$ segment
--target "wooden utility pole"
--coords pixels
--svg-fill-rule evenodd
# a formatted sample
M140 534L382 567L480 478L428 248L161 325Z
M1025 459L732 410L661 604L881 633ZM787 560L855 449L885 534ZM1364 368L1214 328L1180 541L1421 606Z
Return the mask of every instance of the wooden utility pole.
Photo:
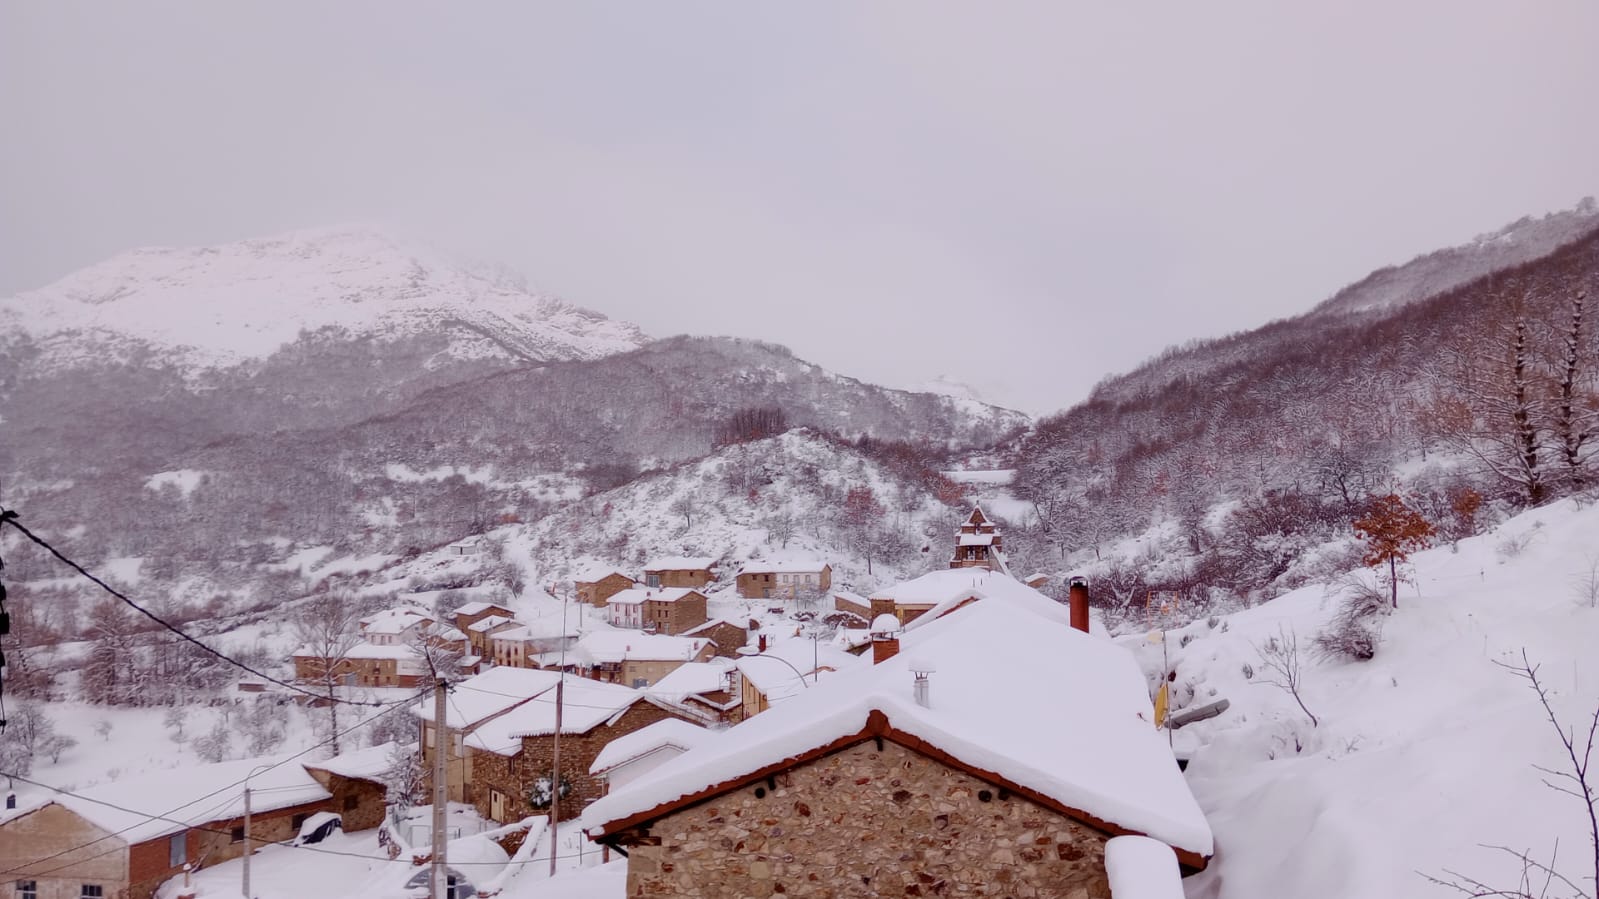
M251 873L250 869L252 849L251 842L251 790L248 785L248 778L246 778L246 786L243 792L243 807L244 812L243 823L243 846L242 890L244 899L252 899L251 886Z
M562 716L565 673L563 669L557 684L555 706L555 723L552 753L552 782L550 824L551 838L550 863L550 876L555 876L559 845L558 834L560 791L560 739L562 727Z
M448 890L447 845L446 835L447 783L446 755L448 744L446 721L447 682L440 677L435 683L432 828L431 845L432 855L430 896L434 899L446 899Z

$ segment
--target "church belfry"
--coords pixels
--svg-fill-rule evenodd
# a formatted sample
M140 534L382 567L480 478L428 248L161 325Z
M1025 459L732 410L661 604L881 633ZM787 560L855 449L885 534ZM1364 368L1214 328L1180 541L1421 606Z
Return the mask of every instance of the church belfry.
M955 549L949 567L953 569L968 568L984 568L990 570L1003 570L1003 536L997 529L995 524L985 516L980 507L975 507L967 521L960 526L955 535Z

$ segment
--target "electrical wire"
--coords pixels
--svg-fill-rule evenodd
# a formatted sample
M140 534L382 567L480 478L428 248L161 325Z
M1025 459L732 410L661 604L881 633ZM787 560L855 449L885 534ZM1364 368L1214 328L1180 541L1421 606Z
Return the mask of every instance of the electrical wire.
M160 815L148 815L138 812L128 813L141 815L148 820L171 820L166 816L245 784L249 779L286 764L372 723L385 716L401 709L403 704L412 702L429 692L425 690L413 696L390 704L390 707L320 741L259 770L254 770L245 778L223 786L211 792L191 800ZM95 844L121 835L146 822L140 821L112 833L28 862L25 868L85 849ZM117 851L122 847L114 847L85 859L79 859L43 872L33 872L42 876L83 861L87 861ZM20 776L1 774L66 795L77 796L77 794L28 780ZM0 872L0 878L21 872L23 867ZM212 811L232 802L232 796L212 808ZM79 796L86 801L98 801Z
M61 562L111 595L175 635L226 662L259 678L288 689L324 701L363 707L382 707L384 703L341 699L328 693L322 694L268 675L213 648L160 617L117 590L59 551L46 541L18 522L16 512L12 510L0 510L0 524L8 524Z
M187 830L232 837L233 831L194 825L179 819L139 811L106 801L86 796L9 772L0 771L0 775L83 801L107 807L125 813L144 817L146 821L161 821L177 825ZM301 845L290 843L261 841L267 845L276 845L286 848L369 861L386 862L397 860L382 856L331 849L314 845ZM486 866L505 867L510 864L524 864L548 861L547 857L513 862L447 862L451 867ZM29 876L43 876L126 848L119 846L85 859L78 859L42 872L28 872ZM1 877L23 872L25 868L57 856L51 856L30 862L23 867L0 873ZM569 853L565 858L575 857Z

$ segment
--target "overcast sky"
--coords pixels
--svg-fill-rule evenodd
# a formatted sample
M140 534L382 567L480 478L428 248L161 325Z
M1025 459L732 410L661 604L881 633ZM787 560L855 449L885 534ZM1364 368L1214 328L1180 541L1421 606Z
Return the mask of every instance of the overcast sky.
M1081 400L1093 383L1180 341L1237 330L1302 311L1373 269L1599 193L1599 4L1586 0L1288 3L684 3L83 3L0 1L0 296L41 285L132 246L214 243L328 223L382 221L523 271L535 285L655 333L719 333L772 339L829 368L898 387L946 374L1001 402L1039 413Z

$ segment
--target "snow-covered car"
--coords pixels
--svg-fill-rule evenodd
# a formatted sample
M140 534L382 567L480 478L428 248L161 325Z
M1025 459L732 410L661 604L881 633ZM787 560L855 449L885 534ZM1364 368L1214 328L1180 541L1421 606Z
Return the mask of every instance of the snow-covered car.
M303 823L297 836L292 845L300 846L313 844L321 842L335 831L342 831L342 818L339 814L330 812L318 812L309 816Z

